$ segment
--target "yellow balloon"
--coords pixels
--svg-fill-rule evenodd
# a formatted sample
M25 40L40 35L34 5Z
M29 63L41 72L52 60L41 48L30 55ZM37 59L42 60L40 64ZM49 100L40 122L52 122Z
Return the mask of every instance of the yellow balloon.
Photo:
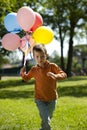
M36 43L43 44L48 44L53 40L54 36L54 35L53 31L49 28L45 26L41 26L39 27L34 31L33 36L34 39Z

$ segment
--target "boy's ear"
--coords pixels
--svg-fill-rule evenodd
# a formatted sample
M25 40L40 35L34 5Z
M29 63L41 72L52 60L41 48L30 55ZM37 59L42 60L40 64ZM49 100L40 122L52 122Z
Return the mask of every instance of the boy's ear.
M46 53L46 59L50 58L49 57L48 53L47 55Z

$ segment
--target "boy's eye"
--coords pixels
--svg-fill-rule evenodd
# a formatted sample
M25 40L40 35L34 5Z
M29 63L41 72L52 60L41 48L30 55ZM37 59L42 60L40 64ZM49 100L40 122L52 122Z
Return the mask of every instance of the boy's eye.
M46 56L41 56L41 58L44 58Z
M37 58L45 59L44 58L46 57L44 56L39 56L41 57L37 56Z
M38 56L37 57L38 59Z

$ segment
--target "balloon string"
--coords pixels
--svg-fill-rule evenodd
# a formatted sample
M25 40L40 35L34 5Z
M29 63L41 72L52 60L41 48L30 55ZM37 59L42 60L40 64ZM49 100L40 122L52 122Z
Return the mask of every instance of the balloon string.
M24 67L26 64L26 54L24 54Z
M30 54L31 60L32 58L33 60L32 55L30 50Z
M28 53L28 50L27 48L27 52L24 53L24 67L26 64L27 57ZM28 44L28 48L31 49L31 47L28 41L27 42L26 44ZM31 50L30 51L30 58L33 59L32 57Z
M31 48L30 44L29 43L28 41L28 46L30 49L30 56L32 60Z

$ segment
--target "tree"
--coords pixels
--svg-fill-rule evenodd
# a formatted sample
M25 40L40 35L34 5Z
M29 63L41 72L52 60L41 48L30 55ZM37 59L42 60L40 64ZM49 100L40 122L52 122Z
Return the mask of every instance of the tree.
M83 27L81 26L85 26L87 18L87 1L85 0L52 0L49 2L45 0L43 3L43 6L45 6L45 12L43 9L43 13L42 13L44 17L46 23L49 23L52 28L59 33L59 37L61 42L61 63L63 66L64 68L63 55L63 48L64 40L65 36L68 37L69 40L68 45L69 43L68 57L66 71L68 76L72 75L71 74L72 65L73 51L73 42L74 44L73 38L74 38L76 34L75 29L78 29ZM48 19L49 17L49 21Z
M61 46L61 66L64 71L65 69L64 62L63 49L63 45L67 31L67 26L66 15L63 15L65 11L61 1L59 0L51 0L50 2L46 1L43 1L41 5L43 5L41 13L43 17L44 20L44 24L48 26L51 26L56 33L55 34L55 38L60 40Z
M83 20L86 20L87 18L86 11L87 13L87 7L86 9L87 5L87 2L83 0L83 1L78 0L76 1L77 0L70 1L72 0L68 1L69 2L64 5L68 6L67 15L68 13L70 25L69 38L69 47L68 54L67 69L66 70L69 77L71 74L72 63L73 51L73 39L75 35L75 30L76 28L80 28L84 25L86 24L84 23ZM81 22L79 22L81 20L83 21Z
M1 8L0 15L2 20L5 15L11 11L17 11L21 6L25 5L29 6L36 11L41 12L39 13L43 16L44 24L44 25L48 25L52 27L56 35L55 36L58 40L58 38L60 39L61 47L61 65L63 70L65 70L64 60L63 53L63 45L65 41L64 41L66 38L67 36L69 40L68 44L69 43L68 57L66 71L68 76L72 75L71 74L72 65L73 51L73 42L74 44L73 38L75 37L76 33L76 29L78 29L84 27L86 23L87 17L87 1L85 0L51 0L50 2L47 0L42 1L42 0L23 0L20 1L14 0L12 3L11 0L6 0L8 1L3 0L3 2L0 0ZM0 30L1 36L3 36L4 35L6 31L3 26L3 24L1 24L1 29L3 29L2 33Z
M74 46L73 51L73 56L76 57L77 57L78 61L76 62L79 62L80 60L82 67L82 69L87 69L86 65L87 57L87 45L85 44L80 44L82 45L78 45Z
M11 0L6 0L8 1L4 0L3 1L1 0L0 1L0 40L7 32L7 31L4 26L4 18L8 13L12 11L12 8L14 4L14 0L12 3ZM7 54L7 57L11 52L4 49L0 43L0 54L2 58L2 60L0 60L0 62L1 66L4 62L4 58Z

